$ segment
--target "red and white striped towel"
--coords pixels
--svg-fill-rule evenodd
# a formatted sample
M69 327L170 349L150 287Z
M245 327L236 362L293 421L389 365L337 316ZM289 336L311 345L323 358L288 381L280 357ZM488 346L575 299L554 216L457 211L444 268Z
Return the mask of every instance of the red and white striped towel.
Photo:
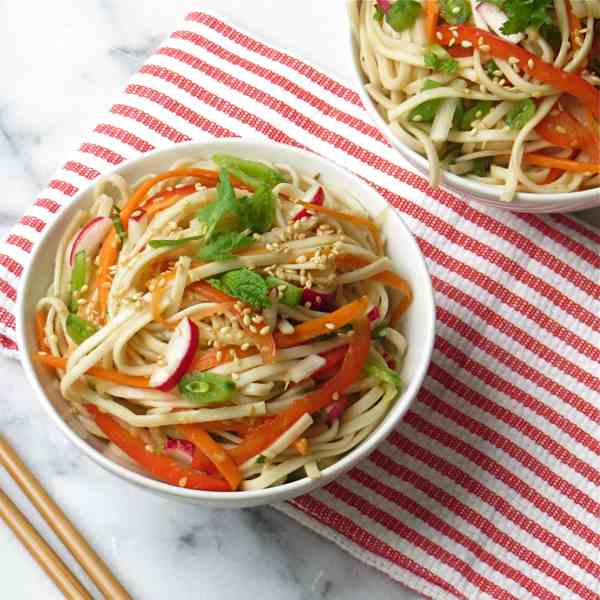
M355 92L305 61L268 45L210 14L193 12L144 65L114 105L7 237L0 254L0 342L8 354L16 355L14 306L20 274L38 235L77 190L125 159L170 143L216 136L258 136L311 149L366 177L389 202L400 209L419 242L431 270L438 309L438 333L431 367L423 389L403 423L371 457L347 476L282 508L285 512L392 577L433 598L600 598L600 314L600 233L566 216L543 217L486 210L472 206L444 191L430 189L422 177L411 172L370 123Z

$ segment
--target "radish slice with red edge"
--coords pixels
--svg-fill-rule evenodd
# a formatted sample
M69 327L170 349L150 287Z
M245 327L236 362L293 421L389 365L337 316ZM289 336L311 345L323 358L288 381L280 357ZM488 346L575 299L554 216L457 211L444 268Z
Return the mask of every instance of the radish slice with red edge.
M86 252L86 257L93 258L100 245L103 241L111 227L113 226L112 221L109 217L95 217L84 226L78 233L71 244L68 263L72 267L76 255L83 250Z
M311 199L310 203L322 206L325 200L325 196L323 188L319 187ZM307 217L311 216L306 208L301 208L292 219L292 222L295 222Z
M323 409L327 416L327 420L331 423L335 420L340 418L343 413L348 405L348 399L346 396L342 396L337 400L328 405Z
M310 308L318 311L329 312L335 310L336 306L336 298L334 293L320 292L312 288L304 288L302 293L301 304L304 305L310 302Z
M499 36L505 40L515 44L517 44L521 42L524 36L520 33L514 34L506 34L501 31L508 18L504 12L498 7L496 5L485 2L480 2L477 7L477 11L488 26Z
M198 326L188 318L184 318L177 326L168 344L165 355L166 366L157 368L151 376L149 382L152 387L163 391L167 391L173 388L185 374L191 366L198 346L199 335Z
M381 315L378 307L376 306L375 306L371 308L367 314L368 319L370 322L374 322L380 319Z
M186 464L191 463L195 452L195 447L193 443L183 439L167 437L165 442L164 449L166 454Z

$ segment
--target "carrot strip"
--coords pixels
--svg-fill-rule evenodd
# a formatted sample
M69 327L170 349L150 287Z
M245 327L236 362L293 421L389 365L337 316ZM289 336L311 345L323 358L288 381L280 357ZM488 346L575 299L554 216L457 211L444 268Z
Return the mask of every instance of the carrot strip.
M111 278L110 268L116 263L118 254L117 247L119 242L114 228L111 228L103 243L99 253L99 264L94 279L90 285L91 292L89 296L93 298L97 289L97 302L100 322L104 322L105 318Z
M308 441L306 437L301 437L296 440L292 445L297 451L300 455L304 456L308 454L309 450L309 445Z
M35 315L36 337L39 350L46 352L50 350L45 338L45 323L46 319L42 311L36 311Z
M275 341L278 348L285 348L297 345L312 338L329 333L346 325L354 321L363 316L368 307L368 299L366 295L328 314L302 323L295 327L294 333L288 334L283 334L279 332L275 335Z
M121 373L115 370L110 370L97 367L92 367L84 374L95 377L123 385L140 388L151 388L148 377L133 376ZM46 354L37 353L32 356L36 361L51 367L58 369L66 369L67 361L65 357L58 357Z
M353 214L322 206L312 203L304 203L304 208L309 211L324 214L331 217L368 228L376 244L378 251L381 253L383 249L383 244L379 230L376 224L368 218Z
M191 442L196 446L197 451L201 452L209 459L229 484L232 491L237 489L242 479L240 470L226 450L219 444L201 427L197 427L194 425L184 425L177 428L178 432Z
M440 8L437 0L425 0L425 30L427 41L432 45L435 41L435 31L437 27L440 12Z
M195 371L205 371L226 363L231 362L232 358L230 352L233 351L238 358L245 358L256 354L258 352L254 349L242 350L236 346L226 346L220 349L213 349L207 350L199 354L195 359L190 370Z
M143 441L131 433L110 416L101 412L93 405L88 405L88 409L94 418L96 423L112 443L116 445L140 466L155 477L174 486L211 491L230 491L230 486L227 481L201 473L189 468L181 466L178 462L164 455L148 451Z
M273 334L261 335L253 333L244 323L242 313L243 307L240 311L235 305L241 301L215 288L205 281L199 281L194 283L190 286L208 300L216 302L226 302L233 303L233 307L232 311L238 318L241 326L245 332L252 340L259 350L265 362L269 363L273 361L276 353L276 347Z
M573 11L572 4L570 0L566 0L565 5L566 10L569 24L570 32L571 46L574 51L581 46L581 41L579 35L579 31L581 27L580 21Z
M523 155L523 163L538 166L561 169L565 171L581 173L600 173L600 163L584 163L572 160L552 157L540 154L531 153Z

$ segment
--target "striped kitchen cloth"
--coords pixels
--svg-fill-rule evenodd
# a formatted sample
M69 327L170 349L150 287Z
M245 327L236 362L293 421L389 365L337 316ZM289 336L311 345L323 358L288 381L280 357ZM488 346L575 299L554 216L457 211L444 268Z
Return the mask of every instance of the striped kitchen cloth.
M346 85L299 58L263 42L214 15L194 11L141 68L120 97L10 233L0 251L0 340L5 352L16 356L14 308L19 278L37 237L78 189L122 161L152 149L186 140L233 136L257 136L313 150L360 174L403 214L425 254L436 291L438 331L431 367L421 392L399 428L359 468L325 488L280 508L357 557L431 598L600 599L600 389L599 232L562 214L544 217L487 210L468 204L444 190L433 190L394 153L368 119L356 93Z

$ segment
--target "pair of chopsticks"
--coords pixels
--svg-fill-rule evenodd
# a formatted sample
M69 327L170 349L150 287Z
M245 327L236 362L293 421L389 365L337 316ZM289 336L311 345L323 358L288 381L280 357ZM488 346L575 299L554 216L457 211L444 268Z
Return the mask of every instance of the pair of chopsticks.
M5 439L0 434L0 463L18 485L105 597L110 600L131 600L131 597L48 494ZM5 493L0 488L0 515L33 557L69 600L94 600L89 593Z

